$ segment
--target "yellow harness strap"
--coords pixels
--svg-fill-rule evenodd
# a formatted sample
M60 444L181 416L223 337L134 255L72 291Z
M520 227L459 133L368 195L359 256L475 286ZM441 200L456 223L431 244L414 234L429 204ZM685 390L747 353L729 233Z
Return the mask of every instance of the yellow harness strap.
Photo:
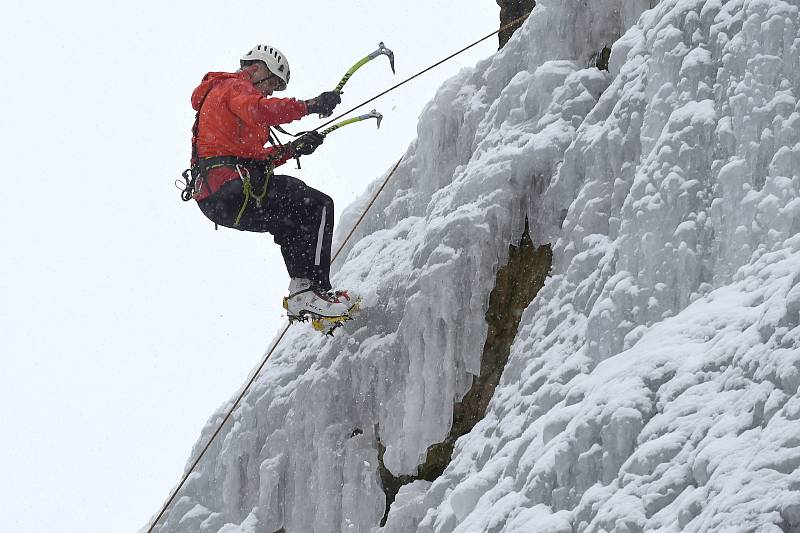
M270 181L273 174L274 168L271 164L266 166L265 171L265 183L262 191L258 195L254 192L248 169L237 164L235 167L243 183L244 200L242 205L235 220L234 225L238 226L251 197L255 199L256 206L260 208L263 200L267 194Z

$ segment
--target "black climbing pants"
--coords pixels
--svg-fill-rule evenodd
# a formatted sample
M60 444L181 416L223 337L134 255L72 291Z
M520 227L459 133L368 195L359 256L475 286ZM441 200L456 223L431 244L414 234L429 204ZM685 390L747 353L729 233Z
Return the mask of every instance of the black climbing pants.
M244 202L244 183L238 179L228 182L206 199L197 203L207 218L220 225L248 232L267 232L273 235L275 241L280 247L290 277L310 279L324 290L331 290L329 278L334 217L334 201L327 195L310 187L297 178L283 175L275 175L270 178L266 197L259 203L251 196L238 224L234 224ZM263 191L265 176L261 173L251 172L252 191L256 196Z

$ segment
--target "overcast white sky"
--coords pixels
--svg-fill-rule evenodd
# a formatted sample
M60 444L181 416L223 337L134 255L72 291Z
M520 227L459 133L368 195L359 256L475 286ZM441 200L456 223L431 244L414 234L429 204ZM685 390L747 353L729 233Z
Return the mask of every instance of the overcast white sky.
M0 234L3 258L0 269L0 397L4 410L0 440L2 527L4 531L107 533L135 531L147 524L179 479L200 430L213 411L239 390L283 323L280 302L288 281L279 250L270 236L214 229L193 203L183 205L172 183L187 164L192 121L189 94L207 70L236 70L239 56L261 41L279 47L291 61L292 81L284 95L306 99L333 87L349 66L384 42L396 52L398 75L393 77L383 57L361 69L345 87L344 110L497 28L499 9L492 0L300 2L114 1L39 3L11 0L4 3L0 50L2 60L0 138L3 154L3 189L0 195ZM495 38L371 105L386 115L380 132L360 123L332 134L314 156L304 158L301 172L288 165L283 170L334 196L338 213L395 162L415 135L416 117L443 80L496 50ZM312 119L289 126L290 131L318 126L320 121Z

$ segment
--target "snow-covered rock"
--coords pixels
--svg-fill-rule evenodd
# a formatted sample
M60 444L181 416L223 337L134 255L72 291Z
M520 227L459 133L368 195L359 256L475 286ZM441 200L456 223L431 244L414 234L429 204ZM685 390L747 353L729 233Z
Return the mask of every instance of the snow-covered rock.
M162 532L373 532L384 513L376 442L386 445L384 464L393 474L414 474L428 447L447 436L454 406L477 376L487 328L484 316L496 274L528 218L535 243L553 243L553 274L525 312L503 377L484 420L458 442L450 466L435 483L416 482L401 489L383 531L471 532L800 531L800 198L800 7L795 0L663 0L653 7L648 0L543 0L502 51L446 82L421 116L417 136L394 177L346 249L333 281L363 295L367 307L346 333L325 339L302 327L293 327L156 530ZM382 180L377 181L343 214L337 235L340 241ZM207 425L191 455L198 454L229 406L223 406ZM594 57L606 46L612 46L608 72L594 68Z

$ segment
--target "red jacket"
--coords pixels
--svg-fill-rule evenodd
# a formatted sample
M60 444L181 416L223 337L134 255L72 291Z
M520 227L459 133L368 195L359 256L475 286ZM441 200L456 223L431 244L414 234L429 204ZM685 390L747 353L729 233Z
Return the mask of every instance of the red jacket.
M235 156L253 159L265 159L275 154L276 148L263 146L269 142L269 127L294 121L308 114L305 102L289 98L268 98L261 95L250 81L248 72L227 73L221 72L207 73L192 95L192 108L200 111L197 136L193 138L199 159L216 156ZM226 182L240 177L233 167L219 167L209 171L194 199L202 200L217 190ZM291 158L291 153L286 153L274 160L274 166L281 165Z

